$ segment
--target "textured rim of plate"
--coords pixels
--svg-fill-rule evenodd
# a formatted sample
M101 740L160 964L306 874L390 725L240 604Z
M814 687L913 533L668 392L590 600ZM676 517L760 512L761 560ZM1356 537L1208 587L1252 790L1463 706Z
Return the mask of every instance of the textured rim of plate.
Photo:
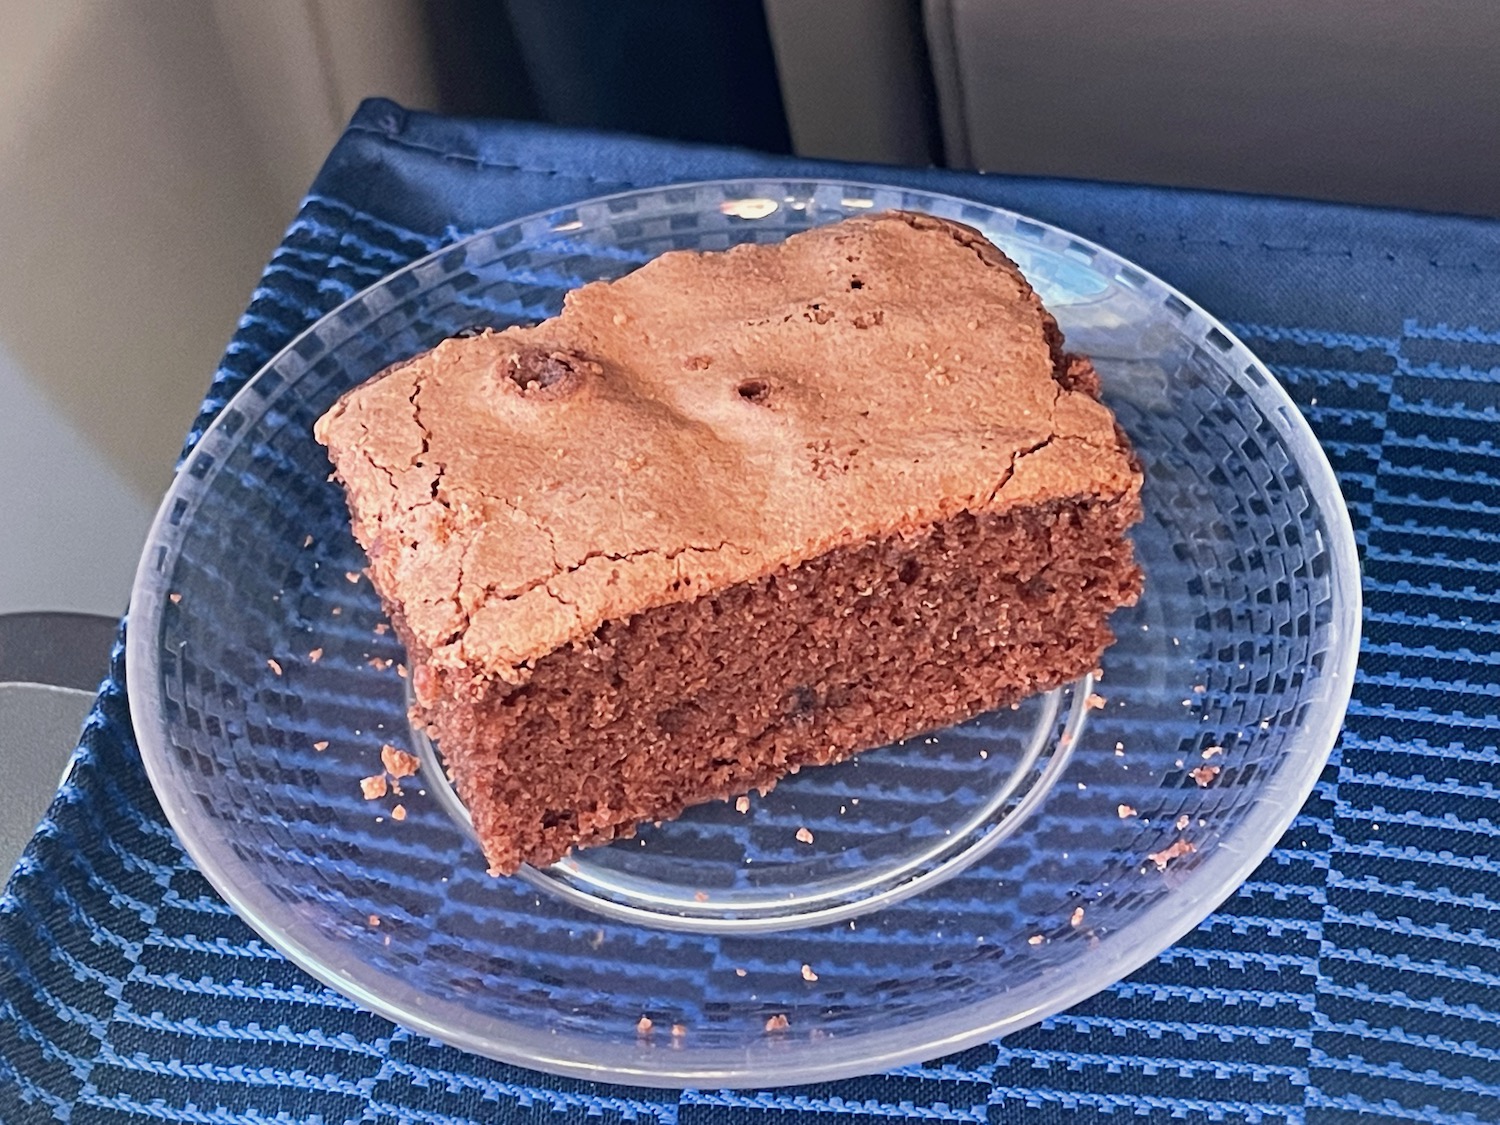
M1249 877L1285 833L1307 800L1339 735L1351 696L1360 645L1363 595L1353 526L1335 474L1309 424L1266 366L1217 318L1160 278L1095 242L1013 211L951 194L870 182L799 178L794 182L856 192L906 191L928 200L1013 217L1131 271L1134 287L1156 286L1184 306L1202 331L1218 335L1222 355L1236 353L1243 362L1233 377L1277 430L1311 489L1340 502L1326 505L1332 585L1345 596L1329 627L1346 641L1340 662L1328 666L1329 697L1296 743L1303 755L1300 772L1278 771L1260 804L1266 815L1241 825L1238 837L1254 836L1250 847L1234 848L1226 840L1213 850L1172 897L1173 917L1152 939L1100 956L1034 1007L1016 1012L996 998L917 1024L909 1023L850 1039L801 1044L795 1059L777 1058L774 1069L752 1078L743 1073L763 1060L746 1051L714 1053L719 1065L684 1066L668 1055L661 1068L594 1063L598 1044L569 1052L567 1036L522 1035L524 1046L442 1026L424 1013L421 995L383 978L381 992L334 971L301 943L282 933L273 920L276 906L258 910L252 889L239 886L216 861L213 839L197 834L187 808L162 800L163 811L191 860L242 920L303 971L374 1013L464 1050L513 1064L587 1080L662 1087L791 1085L853 1077L945 1055L1024 1028L1086 999L1149 962L1193 929ZM160 799L171 765L156 718L161 712L156 640L165 599L150 589L161 561L172 557L188 525L173 530L168 516L182 493L205 488L214 473L200 481L178 471L153 521L132 587L130 618L140 611L146 619L126 631L127 696L145 771ZM194 447L201 447L248 398L258 380L309 335L369 292L496 231L544 220L562 209L667 191L717 187L745 189L745 199L785 195L786 179L751 176L655 185L559 204L469 235L404 266L327 312L274 355L218 413ZM840 1050L847 1041L859 1046L854 1053Z

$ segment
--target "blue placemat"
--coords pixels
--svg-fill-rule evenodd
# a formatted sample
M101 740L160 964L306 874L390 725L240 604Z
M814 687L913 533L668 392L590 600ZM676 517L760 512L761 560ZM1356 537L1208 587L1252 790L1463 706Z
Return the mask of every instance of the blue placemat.
M729 1121L755 1118L784 1125L836 1117L1085 1123L1097 1119L1335 1122L1375 1119L1479 1125L1500 1120L1500 223L1187 192L829 165L511 124L455 122L369 102L336 147L243 317L189 440L268 357L318 315L405 262L474 229L581 197L648 184L745 174L825 174L891 180L982 199L1059 224L1138 260L1227 320L1275 369L1323 439L1350 502L1365 568L1366 640L1347 727L1316 794L1269 860L1214 916L1153 964L1087 1003L1001 1042L882 1076L769 1092L650 1091L552 1078L459 1053L368 1015L292 967L228 911L183 855L145 782L131 730L119 647L63 789L0 901L0 1120L243 1122Z

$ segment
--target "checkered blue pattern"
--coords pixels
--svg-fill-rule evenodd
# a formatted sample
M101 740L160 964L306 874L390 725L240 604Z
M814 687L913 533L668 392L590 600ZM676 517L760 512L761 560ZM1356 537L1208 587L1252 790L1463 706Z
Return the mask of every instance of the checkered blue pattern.
M1141 262L1224 318L1270 364L1316 428L1348 496L1365 570L1365 644L1346 728L1313 798L1261 869L1192 934L1124 982L1032 1029L954 1056L864 1079L770 1091L651 1091L558 1079L462 1054L361 1011L284 960L232 914L184 856L145 781L132 731L119 646L59 795L0 900L0 1121L225 1123L410 1121L446 1125L501 1121L820 1122L838 1119L1303 1122L1330 1125L1375 1119L1469 1125L1500 1122L1500 223L1142 188L826 165L529 126L456 122L370 102L340 140L242 318L188 444L262 362L321 313L401 264L471 230L609 189L719 176L820 174L904 182L1011 207L1078 232Z

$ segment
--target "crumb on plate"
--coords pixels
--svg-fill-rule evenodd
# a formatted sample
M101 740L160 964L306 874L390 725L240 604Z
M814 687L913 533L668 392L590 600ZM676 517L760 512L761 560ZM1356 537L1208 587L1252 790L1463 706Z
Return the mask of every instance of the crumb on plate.
M1213 765L1203 765L1188 771L1200 787L1206 787L1211 784L1216 777L1221 771L1221 767Z
M415 775L420 767L420 759L389 744L383 744L381 748L381 761L386 771L394 778L400 778Z
M1164 871L1172 860L1196 851L1196 847L1188 841L1180 839L1161 851L1148 854L1147 859L1154 863L1159 871Z
M384 773L363 778L360 783L364 799L373 800L385 796L388 790L387 780Z

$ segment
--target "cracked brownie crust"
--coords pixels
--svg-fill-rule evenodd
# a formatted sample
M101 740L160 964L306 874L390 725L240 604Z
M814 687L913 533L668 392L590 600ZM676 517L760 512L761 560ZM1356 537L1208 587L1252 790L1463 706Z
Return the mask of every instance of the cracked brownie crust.
M419 719L438 738L496 871L552 861L572 846L628 835L638 821L773 783L786 772L954 721L1090 670L1109 641L1107 613L1135 598L1140 583L1123 530L1138 517L1139 472L1084 360L1064 354L1058 329L1014 266L972 229L924 216L893 212L815 229L776 245L664 255L617 282L591 284L569 294L562 314L537 326L450 340L348 393L316 426L347 492L356 535L371 557L370 573L411 653Z

